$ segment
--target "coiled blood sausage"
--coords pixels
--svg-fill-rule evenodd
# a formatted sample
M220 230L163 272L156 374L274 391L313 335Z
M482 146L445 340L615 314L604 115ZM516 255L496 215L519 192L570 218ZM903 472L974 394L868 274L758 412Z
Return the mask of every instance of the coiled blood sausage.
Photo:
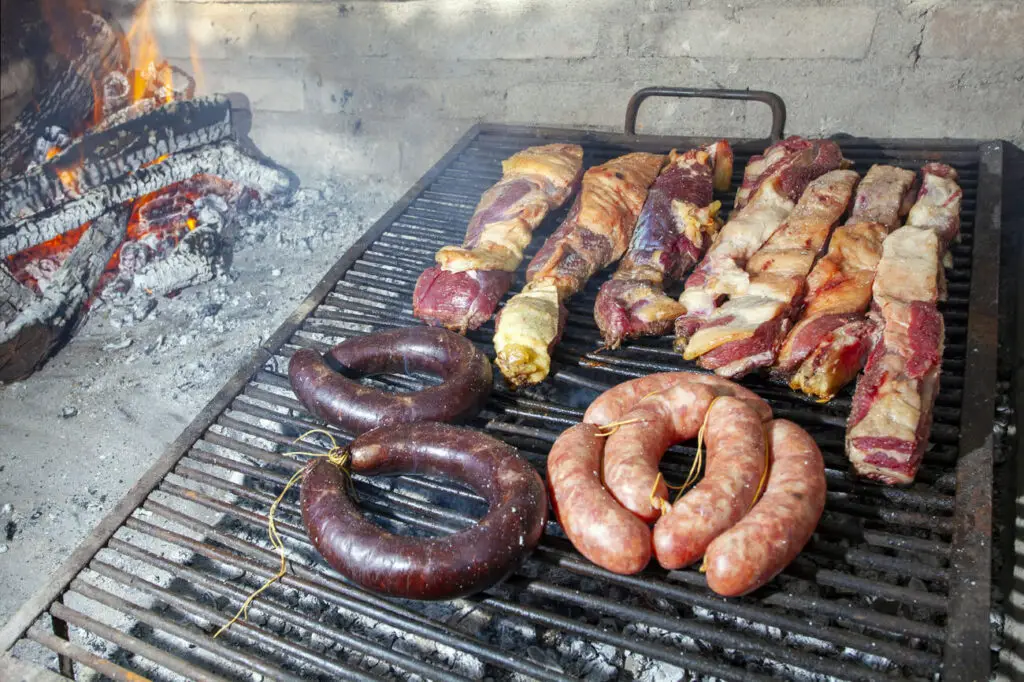
M481 432L430 422L382 427L359 436L349 447L351 470L364 475L424 474L447 477L465 484L486 500L490 509L479 522L454 534L433 538L419 538L392 534L364 517L347 492L346 473L330 462L321 458L310 465L302 482L301 504L304 523L313 545L334 569L362 587L384 595L414 599L450 599L478 592L504 579L515 570L540 541L547 515L547 500L541 476L511 447Z
M745 403L732 397L721 397L713 402L707 413L705 436L707 459L704 477L694 488L673 504L670 511L658 520L653 533L654 551L660 565L667 569L677 569L688 566L700 558L713 540L740 520L753 502L766 467L766 435L758 414Z
M810 435L794 423L784 420L775 420L766 425L771 458L770 471L764 495L742 520L711 543L706 552L706 575L709 588L724 596L737 596L745 594L767 583L786 567L799 553L810 539L824 509L826 490L825 468L821 453Z
M445 329L422 327L411 327L349 339L331 349L325 358L312 349L301 349L292 356L289 365L290 382L297 397L312 413L355 435L379 426L422 421L454 421L472 416L481 409L493 386L493 372L488 358L467 339ZM337 371L368 373L422 371L440 376L444 383L413 393L392 393L363 385Z

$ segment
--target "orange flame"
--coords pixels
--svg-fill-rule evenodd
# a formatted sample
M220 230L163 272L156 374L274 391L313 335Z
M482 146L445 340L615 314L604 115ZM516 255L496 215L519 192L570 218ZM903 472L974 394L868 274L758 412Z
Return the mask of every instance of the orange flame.
M172 71L161 59L157 42L152 30L150 12L151 0L144 0L135 13L131 27L126 36L134 68L130 101L135 102L150 96L156 95L158 90L163 89L163 102L173 100Z

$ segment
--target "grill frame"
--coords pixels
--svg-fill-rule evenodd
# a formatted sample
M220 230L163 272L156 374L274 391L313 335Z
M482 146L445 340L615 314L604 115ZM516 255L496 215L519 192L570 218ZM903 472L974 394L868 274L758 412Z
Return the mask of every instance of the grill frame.
M965 140L877 140L870 138L838 138L844 148L871 148L886 154L914 153L917 159L924 148L938 160L977 156L979 176L965 345L966 356L962 394L952 546L949 569L949 609L944 646L944 680L987 679L991 667L990 626L993 443L991 426L995 403L999 268L992 265L999 253L1003 152L1002 143ZM203 409L43 587L25 603L0 632L0 651L7 652L23 638L39 617L51 612L57 638L66 634L67 623L57 614L63 614L62 596L122 527L130 526L129 518L234 402L250 381L276 356L359 259L464 151L484 135L532 136L538 143L557 140L634 151L663 151L673 146L686 148L710 142L712 138L682 138L646 135L629 135L561 128L476 124L339 259L292 314ZM68 655L75 655L73 643L60 648L62 672L70 669ZM735 148L766 146L764 140L740 140Z

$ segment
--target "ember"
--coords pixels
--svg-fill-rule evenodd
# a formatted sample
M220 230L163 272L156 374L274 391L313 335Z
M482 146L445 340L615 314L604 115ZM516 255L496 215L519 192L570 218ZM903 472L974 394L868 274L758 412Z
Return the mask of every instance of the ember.
M88 28L77 28L79 39L64 48L96 49L96 35L130 53L102 61L103 67L93 72L89 86L93 102L80 123L41 123L22 153L4 159L4 180L0 188L0 255L6 278L25 290L12 293L0 291L0 309L8 312L0 320L0 381L23 377L35 369L67 335L79 315L97 300L151 311L153 304L139 300L166 295L213 278L221 261L222 231L235 221L240 204L249 205L252 199L271 200L290 194L293 184L291 175L248 154L235 142L229 102L219 97L195 98L195 79L161 59L150 25L149 2L142 3L127 34L120 40L116 29L94 14L80 12ZM109 225L111 236L86 246L85 237L98 219L116 214L127 216L123 225ZM26 344L19 336L46 330L47 344ZM61 273L71 267L89 269L88 278L80 272ZM72 259L78 250L103 248ZM74 291L63 291L56 281L66 282ZM19 141L5 139L5 149ZM15 358L29 351L34 357Z

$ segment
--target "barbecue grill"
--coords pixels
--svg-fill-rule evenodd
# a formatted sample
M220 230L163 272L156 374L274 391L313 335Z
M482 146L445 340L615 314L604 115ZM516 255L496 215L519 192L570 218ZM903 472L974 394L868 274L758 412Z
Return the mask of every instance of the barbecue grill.
M480 194L500 178L500 160L527 146L563 140L583 145L585 168L630 151L660 152L706 144L708 140L635 134L636 110L649 96L705 96L762 101L772 107L771 139L737 141L734 189L749 158L783 135L783 101L770 93L651 88L638 92L629 103L625 134L488 124L476 125L341 258L290 318L227 384L51 579L0 632L0 649L24 661L55 654L63 676L88 667L112 679L360 679L395 676L434 679L610 679L615 668L638 679L923 679L978 680L989 677L996 620L991 614L993 423L996 389L998 267L1003 150L999 142L839 138L843 152L863 174L874 162L915 169L932 160L955 166L964 192L962 241L954 247L944 312L947 342L930 446L914 487L899 490L854 480L846 472L843 438L851 388L824 406L804 400L786 387L751 377L742 382L769 400L777 416L794 420L812 433L825 455L829 491L825 513L813 541L783 575L748 597L725 600L709 591L699 570L665 571L653 566L637 576L614 575L582 559L551 520L540 546L518 573L486 593L449 602L429 603L388 600L361 591L334 574L314 552L302 528L295 489L285 497L276 521L291 560L288 574L253 603L249 617L215 640L212 635L280 564L266 537L267 510L301 462L284 456L296 437L319 425L292 396L287 379L287 358L302 346L325 350L346 337L419 323L411 314L414 280L443 245L460 242ZM515 393L499 382L485 410L470 424L516 446L539 469L559 432L576 423L596 393L622 380L657 371L695 369L672 350L670 337L638 340L616 351L601 351L592 305L605 273L569 302L569 319L550 380ZM386 528L410 534L441 534L463 527L484 512L477 496L446 481L419 477L357 478L354 483L363 509ZM397 391L416 390L433 380L419 375L381 375L365 380ZM694 449L677 446L662 465L672 483L685 477ZM565 216L565 208L548 217L527 254L527 260ZM493 321L468 336L493 359ZM312 434L299 449L326 452L328 441ZM328 425L340 443L350 439ZM522 266L513 293L524 285ZM719 198L731 209L732 192Z

